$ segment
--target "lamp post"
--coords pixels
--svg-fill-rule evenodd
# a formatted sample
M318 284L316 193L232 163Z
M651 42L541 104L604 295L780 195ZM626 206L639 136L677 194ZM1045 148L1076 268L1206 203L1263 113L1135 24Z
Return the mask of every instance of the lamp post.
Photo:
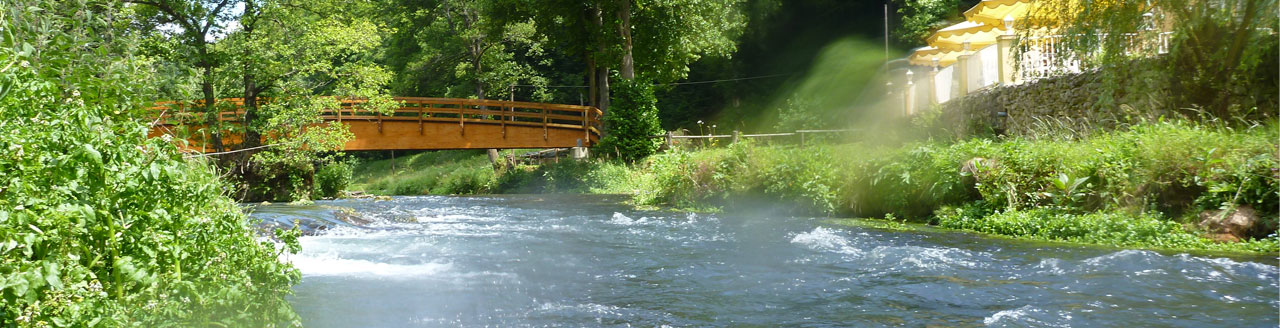
M904 112L906 116L910 116L913 112L914 98L914 85L913 78L914 72L909 68L905 72L906 78L904 94Z

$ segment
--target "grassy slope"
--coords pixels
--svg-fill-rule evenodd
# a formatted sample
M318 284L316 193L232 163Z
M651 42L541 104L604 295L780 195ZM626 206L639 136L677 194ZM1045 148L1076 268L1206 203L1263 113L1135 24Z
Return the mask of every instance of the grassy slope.
M464 151L445 151L425 152L387 160L371 161L358 164L354 171L352 189L383 195L460 194L487 193L494 175L484 150L466 150Z

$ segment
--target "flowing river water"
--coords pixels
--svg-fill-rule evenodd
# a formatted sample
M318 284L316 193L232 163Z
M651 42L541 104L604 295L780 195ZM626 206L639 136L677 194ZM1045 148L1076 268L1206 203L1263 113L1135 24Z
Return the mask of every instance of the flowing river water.
M734 214L699 214L637 210L621 205L619 197L591 195L518 195L483 197L399 197L389 201L355 200L323 201L314 206L258 205L251 215L269 225L297 220L310 228L321 224L331 227L301 239L303 252L285 257L303 273L291 302L308 327L736 326L757 327L791 326L836 327L917 326L1076 327L1276 327L1280 310L1280 276L1275 257L1231 258L1028 242L941 231L901 231L829 225L823 219ZM361 219L342 221L334 219L332 206L353 208Z

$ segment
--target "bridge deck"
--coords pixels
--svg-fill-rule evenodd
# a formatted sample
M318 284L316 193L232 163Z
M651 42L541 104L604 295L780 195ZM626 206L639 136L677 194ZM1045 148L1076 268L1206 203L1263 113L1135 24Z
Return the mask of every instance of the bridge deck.
M392 113L384 114L361 109L360 100L344 100L340 108L320 113L325 122L346 124L355 137L345 144L344 150L390 150L559 148L594 145L600 136L600 110L593 107L570 105L488 100L409 97L395 97L402 105ZM152 137L168 134L189 140L197 151L213 151L205 142L208 135L202 113L189 109L202 107L198 103L159 102L153 109L159 123L151 131ZM243 117L242 99L219 99L237 109L219 113L219 120L228 126L237 126ZM223 131L224 144L239 144L242 136L230 131Z

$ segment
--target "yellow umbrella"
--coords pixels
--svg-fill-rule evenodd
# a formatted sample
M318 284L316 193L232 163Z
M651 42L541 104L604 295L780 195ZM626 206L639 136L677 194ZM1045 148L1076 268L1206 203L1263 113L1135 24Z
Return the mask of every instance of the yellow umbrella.
M1006 31L995 26L967 21L938 30L926 40L931 47L949 50L964 50L964 43L969 42L969 51L975 51L988 45L996 43L998 35L1006 34Z
M930 47L925 47L914 50L908 58L909 64L920 66L933 66L933 59L937 59L939 67L945 67L953 64L957 61L957 57L963 54L963 51L955 51Z

